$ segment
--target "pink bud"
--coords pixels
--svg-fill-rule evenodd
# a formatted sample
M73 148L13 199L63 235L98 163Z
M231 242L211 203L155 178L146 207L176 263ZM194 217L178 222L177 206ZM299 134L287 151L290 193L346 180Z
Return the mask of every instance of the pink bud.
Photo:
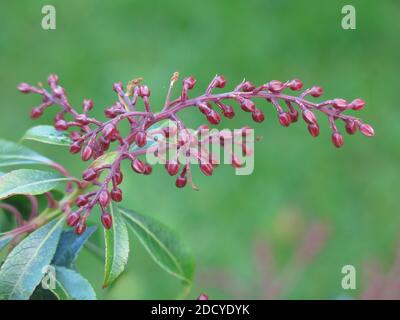
M289 85L290 89L294 91L298 91L302 89L303 85L303 84L299 79L295 79L291 81L290 80Z
M310 90L310 95L314 97L318 97L322 95L323 94L323 90L322 87L318 86L313 86Z
M82 152L82 156L81 157L83 161L87 161L92 157L93 153L93 149L89 146L87 146L89 145L85 146Z
M346 121L346 123L345 128L347 133L351 135L355 133L357 129L357 127L356 122L352 120L350 120Z
M346 100L338 98L337 98L333 100L332 106L337 109L341 110L346 109L348 105Z
M365 104L365 101L361 99L358 98L354 100L350 103L349 107L353 109L354 110L359 110L363 108Z
M80 219L80 215L78 214L79 213L73 212L69 214L67 220L67 225L71 227L72 227L76 226Z
M360 129L361 133L366 136L369 137L371 137L375 135L375 133L373 127L367 124L361 124Z
M135 158L132 162L131 165L132 169L137 173L142 174L144 173L145 169L143 162L139 159Z
M143 131L138 131L135 136L135 141L137 145L137 146L142 147L146 145L147 140L146 133Z
M318 124L309 124L308 126L308 130L312 137L316 137L318 136L320 131L319 126Z
M284 89L284 85L281 81L275 80L273 80L268 83L267 82L267 87L270 91L275 92L279 92L283 90Z
M101 217L102 225L103 223L104 228L109 229L112 227L112 217L111 215L107 213L103 213Z
M334 132L332 135L332 141L334 145L338 148L339 148L343 145L344 141L343 140L343 136L338 132Z
M220 88L224 88L226 84L226 80L225 80L224 76L220 75L218 76L214 79L214 83L215 87Z
M248 99L243 99L240 103L241 109L247 112L251 112L255 111L256 108L255 103Z
M249 81L245 81L241 86L241 89L245 92L250 92L254 90L255 88L254 84L253 83Z
M180 166L180 164L179 163L175 161L170 161L172 162L167 162L165 165L165 167L170 176L173 176L177 174L179 170Z
M100 193L99 197L99 201L102 207L107 207L109 205L110 199L110 195L108 191L106 190L102 190Z
M252 111L252 118L255 122L259 123L263 122L265 118L264 114L260 109L256 109L253 113Z
M214 110L211 109L207 116L207 120L211 123L209 124L218 125L220 123L221 119L219 113Z
M310 110L309 109L305 109L302 113L302 114L304 121L310 124L316 123L317 120L314 113Z
M282 126L287 127L290 125L291 121L290 115L287 113L285 112L281 112L283 113L280 113L278 117L279 121Z
M207 162L201 162L200 167L201 171L207 176L211 176L213 172L213 167L211 163Z
M60 131L64 131L68 129L68 125L66 121L64 120L58 120L57 122L56 120L55 126L54 124L56 130Z
M84 172L82 176L82 178L86 181L92 181L97 178L97 172L92 168L90 168L85 171Z
M192 76L185 78L183 81L183 85L187 87L188 90L189 88L189 90L193 88L197 81L193 76Z
M187 183L187 179L186 176L178 176L176 180L176 187L181 188L185 187Z

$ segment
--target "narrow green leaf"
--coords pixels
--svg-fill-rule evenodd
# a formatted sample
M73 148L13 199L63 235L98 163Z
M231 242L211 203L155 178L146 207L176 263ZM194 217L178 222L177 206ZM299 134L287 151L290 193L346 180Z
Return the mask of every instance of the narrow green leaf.
M69 146L72 142L72 141L68 134L64 131L57 131L53 126L47 125L40 125L31 128L27 131L21 140L32 140L44 143L49 144L64 146Z
M103 287L107 287L117 279L124 270L128 260L129 252L129 239L126 225L117 207L114 203L109 209L113 219L112 229L105 229L105 246L106 250L105 265L105 273Z
M57 173L38 170L26 169L20 169L9 172L0 177L0 200L17 194L28 194L33 195L42 194L55 188L60 182L64 181L68 181L69 179Z
M59 300L96 300L96 295L92 287L88 281L75 271L64 267L56 266L56 289L50 289L56 296Z
M112 151L104 154L92 162L89 167L94 169L105 165L109 165L113 163L117 157L119 153L116 151Z
M144 216L130 210L122 208L119 208L121 213L125 219L129 228L132 230L157 264L166 271L172 275L184 281L186 284L191 285L194 272L194 259L190 251L180 239L168 228L152 218Z
M90 237L97 228L96 226L92 226L87 228L85 232L81 235L77 235L73 230L67 230L62 233L60 238L56 252L53 259L52 264L68 268L74 268L75 261L78 256L80 251Z
M49 265L55 253L64 223L64 219L55 219L32 233L27 237L10 253L0 270L0 300L4 299L17 300L27 300L41 280L43 276L43 271L45 267Z
M27 148L16 143L0 139L0 167L7 166L21 165L30 164L44 164L48 165L53 164L51 160Z

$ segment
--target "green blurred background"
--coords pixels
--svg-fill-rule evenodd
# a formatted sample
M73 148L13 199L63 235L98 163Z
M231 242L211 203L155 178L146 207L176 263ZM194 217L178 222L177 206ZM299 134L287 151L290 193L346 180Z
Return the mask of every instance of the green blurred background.
M286 80L298 77L308 86L315 84L323 86L326 98L342 97L350 100L360 96L368 102L365 110L359 112L360 117L375 127L377 137L369 139L359 135L345 137L345 145L339 151L332 146L327 121L321 118L321 135L316 140L310 137L304 124L299 123L287 129L280 126L270 105L264 103L267 119L262 125L255 124L256 134L264 137L255 147L255 172L249 176L236 176L229 166L221 166L212 177L206 178L196 171L195 180L201 190L176 190L174 182L160 166L150 178L127 173L124 186L126 196L123 205L155 217L179 232L193 250L197 263L196 277L190 299L205 291L212 298L264 298L261 280L269 265L255 262L262 258L255 247L268 244L274 251L277 262L274 280L287 264L298 277L288 283L279 298L315 298L360 297L369 282L363 277L365 262L376 259L387 269L392 265L399 233L400 217L398 208L400 113L398 104L400 33L400 2L351 0L357 11L357 30L341 29L341 8L350 1L291 1L287 0L209 1L76 1L0 1L0 138L17 141L27 129L35 124L28 116L29 108L38 103L38 97L20 95L15 88L18 83L44 81L50 72L57 73L72 102L77 105L86 97L94 98L96 115L101 117L102 109L115 101L112 83L142 76L151 88L153 107L162 106L170 76L175 71L198 78L196 93L200 93L216 73L224 74L232 87L245 77L257 84L274 79ZM93 284L100 298L109 299L177 298L182 286L158 267L131 235L132 248L128 270L112 288L101 290L103 271L102 261L89 252L83 253L78 262L79 269ZM321 251L302 272L288 262L300 239L314 223L322 223L329 232ZM27 142L29 146L62 163L78 176L85 166L63 148ZM41 7L46 4L54 4L57 11L57 30L44 31L41 27ZM341 267L348 263L357 267L357 289L345 291L341 287ZM233 122L223 122L223 126L238 127L252 122L248 114L239 113ZM201 124L203 117L195 111L184 116L192 125ZM48 114L43 121L49 121L54 114Z

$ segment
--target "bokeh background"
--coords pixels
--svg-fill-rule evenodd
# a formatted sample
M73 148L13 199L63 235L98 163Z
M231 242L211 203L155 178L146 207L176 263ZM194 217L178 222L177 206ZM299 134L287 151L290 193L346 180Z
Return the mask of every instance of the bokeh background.
M358 114L375 128L377 137L370 139L360 135L345 136L345 145L339 151L332 146L327 121L321 118L321 135L316 139L310 138L305 125L299 123L287 129L280 126L270 105L264 103L267 119L262 125L255 124L256 134L264 137L255 147L255 172L249 176L235 176L232 168L222 165L209 179L195 171L195 179L201 190L176 190L174 182L160 166L150 178L128 173L124 186L126 196L123 205L156 218L178 231L193 250L197 263L197 272L190 299L205 291L211 298L253 298L326 299L363 297L376 279L392 282L398 244L400 220L398 205L400 170L399 127L400 108L398 103L400 35L400 2L393 0L310 1L269 0L225 1L93 1L35 1L0 1L0 137L16 141L35 123L28 117L29 108L39 102L37 97L20 95L15 88L18 83L44 81L50 72L58 73L73 104L80 104L84 97L94 98L96 115L101 117L102 109L115 101L112 83L142 76L152 90L153 107L162 106L170 76L175 71L198 78L196 93L200 93L216 73L224 74L232 87L245 78L259 84L274 79L286 80L298 77L308 86L319 83L325 90L325 97L364 98L368 106ZM93 284L99 297L105 299L127 299L174 298L180 295L181 284L158 268L131 234L132 249L128 269L114 286L105 290L101 289L103 262L89 251L83 253L78 262L79 269ZM78 176L85 165L61 147L26 142L29 146L62 163ZM41 7L52 3L57 9L57 29L48 31L41 29ZM346 4L354 4L357 14L357 30L341 29L341 7ZM357 290L342 290L342 265L355 265L357 272ZM232 122L223 121L223 126L234 127L253 124L248 114L240 113ZM203 117L197 112L187 112L184 117L193 125L201 124ZM48 114L43 121L50 121L53 114Z

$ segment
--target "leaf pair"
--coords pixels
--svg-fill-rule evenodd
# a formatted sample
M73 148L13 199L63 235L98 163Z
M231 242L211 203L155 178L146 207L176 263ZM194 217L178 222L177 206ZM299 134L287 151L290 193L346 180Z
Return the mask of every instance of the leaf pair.
M127 230L127 226L130 228L153 259L159 266L170 274L183 281L187 286L191 286L194 272L194 260L192 254L180 239L164 225L149 217L144 216L127 209L113 206L111 211L114 221L112 229L105 231L106 249L105 277L104 284L105 287L111 284L123 271L127 262L129 251L129 242Z

